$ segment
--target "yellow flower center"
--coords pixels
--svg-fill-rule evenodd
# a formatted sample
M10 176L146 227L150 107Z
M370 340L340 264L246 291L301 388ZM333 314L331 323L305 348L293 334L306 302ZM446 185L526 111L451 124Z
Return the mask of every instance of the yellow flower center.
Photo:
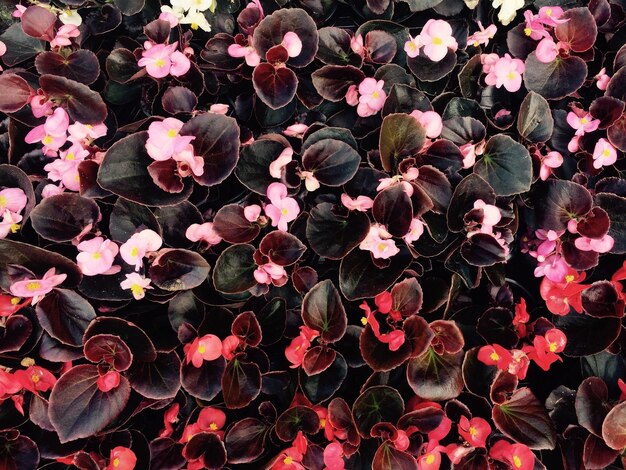
M50 145L53 141L54 140L52 136L46 135L42 140L43 144L46 145Z
M368 322L367 318L365 316L361 318L361 322L363 326L364 325L365 326Z
M474 41L473 44L474 47L478 47L479 46L479 42L478 41Z
M77 182L80 182L80 177L78 173L74 176L74 180Z
M522 464L522 462L520 458L516 455L514 455L513 458L513 462L515 467L517 468L521 468Z
M17 233L17 232L20 228L20 224L15 223L10 226L10 229L13 234Z
M532 29L530 28L526 28L525 27L524 32L526 36L530 36L532 32Z
M165 66L165 62L164 60L159 58L155 61L155 65L160 68L164 67Z
M96 260L101 258L102 257L101 253L97 252L92 254L92 258Z
M489 358L495 361L497 361L499 360L499 356L496 352L492 352L489 357L491 357Z
M478 433L477 429L475 427L471 426L469 429L469 434L472 436L476 436Z
M120 460L119 458L115 458L113 461L113 466L117 468L117 466L118 468L120 464Z
M443 43L442 39L438 37L435 37L432 39L432 43L435 45L442 45Z
M35 374L34 373L31 377L32 382L34 383L38 383L40 380L40 379L39 375Z
M555 342L551 342L550 344L549 342L549 350L554 353L557 349L557 344Z
M408 44L409 49L413 51L415 51L417 48L415 44L416 43L410 42Z
M0 195L0 209L4 209L4 208L8 203L7 197Z
M19 303L21 299L18 297L14 297L12 298L11 298L10 302L12 305L16 305L19 304Z
M582 119L581 117L580 123L583 124L583 125L588 123L589 122L588 119L583 117Z
M36 282L30 282L26 284L26 289L32 291L33 291L37 290L41 288L41 284L40 283L35 281Z
M174 129L170 129L167 134L169 138L174 138L178 135L178 131Z
M214 431L218 429L218 427L216 423L215 422L211 422L209 426L210 430L213 430Z
M603 156L606 157L610 156L610 151L607 149L605 149L602 153Z
M385 244L381 243L379 243L378 248L378 250L383 252L386 251L387 247Z
M552 13L552 9L548 8L546 11L546 15L549 17L550 17Z
M137 284L133 284L132 286L131 284L131 291L133 294L134 295L140 295L144 293L144 289L141 285Z
M326 419L322 418L321 420L320 418L320 426L323 428L325 428L326 423Z
M284 208L281 210L281 214L284 216L288 215L288 210Z
M197 30L199 27L199 25L195 23L191 23L191 27L193 30Z
M283 461L283 463L287 465L291 465L293 461L293 458L291 456L287 456Z
M136 257L138 256L139 252L138 247L133 247L130 253L131 256Z
M73 152L71 152L66 155L65 160L67 160L71 161L75 160L75 156Z
M426 464L433 464L435 460L435 456L432 454L427 454L426 458L425 460Z
M198 350L199 353L202 354L206 352L206 347L204 345L200 345L197 350Z
M511 71L511 72L508 73L507 77L510 81L511 80L515 79L515 73Z
M372 94L372 97L375 98L379 98L380 96L380 95L378 91L374 91Z
M575 277L574 276L574 275L569 274L571 275L566 275L565 278L566 282L569 283L573 281Z

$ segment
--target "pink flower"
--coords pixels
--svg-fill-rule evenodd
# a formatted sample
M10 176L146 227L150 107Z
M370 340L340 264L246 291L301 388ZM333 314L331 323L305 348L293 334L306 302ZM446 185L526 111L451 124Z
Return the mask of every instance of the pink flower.
M195 139L195 136L183 136L178 134L185 123L175 118L167 118L162 121L152 122L148 129L148 139L146 143L146 150L150 157L157 161L165 161L171 158L176 154L185 151L190 143Z
M474 447L486 447L486 440L491 432L491 427L485 419L479 417L475 417L469 420L465 416L461 416L458 426L458 432L464 440Z
M494 459L499 461L508 463L513 470L533 470L535 463L535 457L532 451L526 446L522 444L512 444L504 440L500 440L492 446L489 452L489 456Z
M253 204L254 205L246 206L244 209L244 217L250 222L257 222L261 213L262 209L259 205Z
M540 21L545 25L555 27L560 24L565 23L570 19L560 19L563 14L563 8L556 6L544 6L539 9L538 16Z
M230 105L217 103L218 104L212 104L209 109L209 112L216 114L226 115L229 110L229 106Z
M3 217L0 223L0 239L3 239L7 237L9 233L17 233L21 226L19 223L23 219L21 215L12 212L6 209L2 215Z
M302 43L298 35L294 32L287 32L283 37L281 44L288 52L289 57L297 57L301 53L302 49Z
M146 229L134 234L120 247L120 254L124 261L129 264L135 266L135 270L138 271L143 264L143 259L148 252L152 252L158 250L162 244L162 239L157 233L150 229Z
M121 376L116 370L111 370L100 376L97 380L97 384L98 388L101 392L106 393L118 387L120 383Z
M59 194L63 193L64 188L63 187L62 183L58 186L57 186L53 184L49 184L45 185L42 191L42 197L43 199Z
M454 52L458 49L458 44L452 33L452 28L448 22L444 20L439 20L429 19L420 33L420 42L424 47L424 52L431 61L438 62L442 60L447 54L449 49Z
M387 259L399 253L399 249L391 238L392 237L382 224L374 224L370 226L368 234L364 240L360 243L359 247L361 250L370 251L373 257L379 259Z
M424 128L426 132L426 136L431 139L435 139L440 136L443 129L443 125L442 120L439 114L434 111L428 111L424 112L417 110L413 110L410 115L414 117Z
M120 283L120 287L125 290L130 289L133 296L136 300L142 300L145 296L145 290L149 289L153 289L150 285L150 279L144 277L137 273L131 273L125 275L126 279Z
M71 46L71 38L75 38L80 36L80 31L76 25L70 24L65 24L59 28L54 39L50 43L51 47L54 48L64 46Z
M34 117L40 118L49 114L53 108L54 104L44 92L40 89L38 89L36 94L32 96L29 102Z
M1 41L0 42L0 57L4 55L7 51L7 48L5 43ZM0 67L0 71L2 71L3 70L1 66Z
M538 15L534 15L529 9L524 12L524 17L526 22L526 26L524 29L524 34L534 40L539 40L543 38L550 38L550 34L544 29L544 23L540 19Z
M142 58L138 61L138 65L146 68L147 73L154 78L163 78L170 74L177 77L187 73L191 65L189 59L181 52L176 50L178 41L170 45L162 44L156 44L142 52Z
M55 274L55 268L50 268L44 275L42 279L30 279L26 278L20 281L14 282L10 287L10 293L17 297L28 298L33 298L32 304L34 305L55 287L63 282L67 276L66 274Z
M382 109L386 99L386 94L383 89L385 81L372 78L366 78L358 85L359 99L359 104L357 108L357 114L362 117L372 116Z
M350 211L355 210L365 212L373 207L373 201L370 197L364 196L359 196L354 199L349 196L344 192L341 196L341 201L344 206Z
M69 134L68 140L74 143L81 142L89 143L98 138L105 136L107 133L107 126L103 123L92 125L86 125L79 122L76 122L67 128L70 135Z
M17 5L16 4L15 9L12 13L12 17L17 18L21 18L23 14L26 10L27 9L25 6L21 5Z
M226 417L225 413L221 410L217 408L211 407L204 407L200 412L197 422L199 426L203 431L210 432L215 432L221 430L224 426L226 422Z
M419 218L414 218L411 222L409 230L402 238L409 244L413 243L413 242L418 240L424 232L425 224Z
M295 220L300 211L300 209L296 200L287 196L287 187L281 183L271 183L267 189L267 196L271 203L265 206L265 213L270 217L272 226L276 227L283 232L288 230L287 223Z
M358 93L358 89L356 85L350 85L347 90L345 98L348 105L353 106L357 106L359 101Z
M471 168L475 164L476 156L476 144L468 143L463 145L459 148L463 156L463 168L466 169Z
M483 217L481 223L482 225L490 227L488 231L490 234L491 230L491 227L495 226L501 219L501 215L500 211L498 207L493 205L487 204L482 200L478 198L473 205L474 209L481 209L483 213Z
M601 137L596 144L594 148L593 157L593 168L599 169L604 166L608 166L612 165L616 162L617 158L617 152L615 148L609 141Z
M610 77L606 72L606 68L602 68L598 74L594 77L597 81L596 84L597 88L603 91L605 91L607 88L611 78Z
M546 156L541 158L540 178L544 181L548 179L553 169L559 168L563 163L563 158L560 153L555 151L550 151Z
M189 143L183 150L177 153L173 154L172 158L178 163L177 168L180 175L184 177L192 175L201 176L204 172L204 159L199 156L195 156L193 146Z
M44 166L44 168L48 173L48 178L52 181L61 181L65 187L73 191L78 191L80 188L80 178L78 170L79 165L90 153L77 143L72 145L68 150L60 152L60 158Z
M292 161L293 155L293 149L290 147L286 147L279 155L269 166L269 172L272 177L279 180L282 176L282 172L285 167Z
M66 111L62 108L57 108L52 115L48 116L45 123L32 129L25 137L25 142L31 144L39 142L43 143L43 151L46 156L56 156L56 152L67 142L67 131L69 124L69 117Z
M320 181L315 177L313 172L309 171L299 170L297 173L300 178L305 181L305 186L308 192L313 192L320 188Z
M0 190L0 213L2 213L6 210L10 211L14 213L19 214L23 210L27 203L27 199L26 195L22 189L18 188L7 188Z
M77 255L77 263L83 274L87 276L93 276L101 274L113 274L119 272L121 268L120 266L113 266L114 260L119 251L118 247L113 241L105 239L101 237L96 237L87 241L83 241L77 245L77 249L81 252Z
M573 136L569 143L567 147L569 152L576 153L579 149L579 140L580 136L574 135L576 136Z
M272 262L268 262L262 265L261 265L254 271L253 276L258 283L266 285L273 284L279 286L284 285L288 280L286 271L283 267Z
M600 119L594 119L588 112L583 114L583 112L576 113L571 110L567 115L566 121L572 128L576 130L575 136L581 136L586 133L596 131L600 123Z
M285 355L288 361L291 363L290 368L296 368L301 366L304 356L310 347L311 343L308 339L300 335L292 340L289 346L285 350Z
M244 46L235 43L230 45L227 50L227 53L232 57L239 58L244 57L247 65L251 67L256 67L260 62L260 57L252 45ZM252 39L251 36L248 40L248 44L252 44Z
M188 227L185 234L186 238L193 242L197 242L201 240L210 246L216 245L222 241L222 238L215 232L214 228L214 224L211 222L207 222L202 224L193 224Z
M306 131L307 131L309 126L305 124L301 123L297 123L287 127L283 132L284 135L291 137L302 137Z
M237 348L241 342L237 336L233 335L229 335L229 336L225 338L222 342L222 354L226 360L230 360L234 357L234 353Z
M326 446L323 452L323 460L325 465L328 470L342 470L346 467L343 458L343 448L341 444L337 442L332 442Z
M485 78L486 83L489 85L494 85L498 88L504 86L507 91L512 92L518 91L521 87L522 77L525 68L523 60L517 59L513 59L509 54L505 54L505 56L498 59L498 60Z
M538 44L536 50L536 56L539 61L543 63L550 63L554 61L558 55L559 52L558 47L551 37L547 37L542 39Z
M120 446L117 446L111 450L109 458L109 464L106 468L106 470L132 470L135 468L137 460L136 456L132 450L128 448Z
M613 248L614 242L614 238L607 234L599 239L593 239L585 237L581 237L576 239L574 243L577 248L582 251L593 251L599 253L607 253Z
M358 35L353 37L352 37L350 41L350 46L353 52L363 57L365 56L366 52L364 45L363 35Z
M481 54L480 58L483 68L483 72L487 74L491 73L495 65L500 58L497 54L493 53L488 54Z
M480 45L488 45L489 41L493 38L497 31L497 28L495 24L491 24L486 28L483 27L482 23L478 20L479 31L467 37L467 43L477 47Z
M544 276L554 282L562 282L568 272L569 267L563 258L557 253L553 253L538 264L534 271L534 277L540 277Z
M405 50L407 56L411 58L416 58L419 54L419 50L421 46L421 40L420 36L412 37L409 34L409 40L405 42L404 48L404 52Z
M218 359L222 354L222 342L216 335L208 334L201 337L197 338L190 344L185 345L184 349L185 355L185 360L187 364L192 363L194 367L198 368L201 367L204 361L212 361Z
M168 22L172 28L178 25L179 23L178 17L168 11L162 11L159 16L159 20L163 20Z

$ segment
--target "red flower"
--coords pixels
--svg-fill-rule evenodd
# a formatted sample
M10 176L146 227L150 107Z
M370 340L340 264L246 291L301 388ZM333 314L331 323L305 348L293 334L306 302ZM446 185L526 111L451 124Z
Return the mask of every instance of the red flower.
M581 292L589 286L578 284L585 279L586 274L583 272L579 274L575 271L570 269L564 278L564 282L554 282L546 277L543 278L540 287L540 292L541 296L546 302L546 306L551 313L558 315L567 315L570 311L570 307L574 308L578 313L582 313Z
M475 417L469 420L465 416L461 416L458 426L458 432L464 440L474 447L486 447L486 440L491 432L491 428L488 422L484 419L479 417Z
M526 376L530 361L530 360L526 353L523 350L515 349L511 351L512 360L508 368L509 373L517 376L520 380L524 380Z
M493 445L490 451L490 457L499 461L508 463L513 470L533 470L535 462L535 457L532 451L526 446L522 444L512 444L504 440L500 440Z
M100 391L105 393L109 391L118 387L120 383L120 373L114 370L112 370L100 376L97 380L97 386Z
M178 415L180 407L180 403L175 403L169 407L169 409L165 412L164 419L164 429L160 432L160 437L169 437L173 432L173 428L172 424L178 422Z
M396 437L392 440L394 447L398 450L403 451L407 450L410 445L410 440L408 435L405 431L401 430L397 430Z
M620 378L617 383L620 390L620 395L619 400L620 402L626 400L626 383Z
M305 470L305 467L301 463L303 456L295 447L290 447L281 453L276 459L273 464L270 468L272 470Z
M300 335L292 340L290 344L285 350L285 354L287 358L292 365L289 367L294 368L301 366L304 356L311 345L311 341L319 335L319 332L310 328L305 325L300 327Z
M29 305L33 298L27 298L23 299L10 295L0 294L0 317L5 317L9 316L18 311L22 308Z
M45 392L52 388L56 382L56 379L52 373L41 367L37 366L31 366L24 370L19 370L14 373L14 377L21 385L25 389L35 393L40 392Z
M184 350L187 363L192 363L194 367L198 368L202 366L203 361L212 361L218 358L222 355L222 342L216 335L208 334L200 338L197 338L190 344L185 345Z
M22 389L22 385L19 381L15 379L14 375L9 372L5 371L4 369L0 369L0 400L10 395L17 393Z
M418 466L418 470L439 470L441 463L441 452L445 450L443 447L438 444L438 441L433 440L429 440L426 446L426 450L424 454L420 456L417 460Z
M390 351L396 351L404 344L406 337L403 330L395 330L395 329L388 333L381 334L380 329L380 325L366 302L363 302L359 307L365 311L365 316L363 320L363 324L370 324L372 331L377 339L382 342L388 344Z
M238 337L234 335L230 335L222 341L222 354L226 360L230 360L234 357L234 353L240 343L240 341Z
M525 348L530 359L535 361L539 367L545 371L549 370L551 364L557 361L563 361L557 354L563 351L567 342L567 338L563 332L557 329L551 329L546 332L544 336L536 336L533 343L534 347L529 347Z
M478 360L487 365L496 366L501 370L507 370L513 359L511 354L508 350L497 344L490 345L481 347L478 353Z
M198 418L197 423L202 431L213 432L221 436L224 432L216 432L222 429L225 424L226 420L226 416L224 412L217 408L211 407L207 407L202 409L200 413Z
M110 460L109 464L106 468L106 470L134 470L137 460L136 456L132 450L126 447L118 446L111 450L110 455Z
M525 337L527 332L526 328L526 324L529 320L529 315L527 311L527 307L525 299L521 298L519 303L515 305L515 316L513 320L513 324L516 328L520 337Z

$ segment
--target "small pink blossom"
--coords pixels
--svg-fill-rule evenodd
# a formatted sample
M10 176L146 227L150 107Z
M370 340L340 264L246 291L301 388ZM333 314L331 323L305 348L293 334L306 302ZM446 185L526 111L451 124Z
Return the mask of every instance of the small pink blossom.
M610 77L606 72L606 68L602 68L598 74L594 77L597 81L596 84L597 88L603 91L605 91L607 88L611 78Z
M271 203L265 206L265 213L270 217L272 226L276 227L283 232L288 230L287 223L295 220L300 211L297 201L291 197L287 197L287 187L281 183L271 183L267 189L267 196Z
M357 109L357 114L362 117L372 116L382 109L387 96L383 89L384 85L384 81L373 78L365 78L359 85L358 89L359 95L359 103Z
M522 75L525 69L524 62L519 59L513 59L509 54L505 54L505 56L498 59L497 61L485 78L486 85L494 85L498 88L504 86L507 91L512 92L516 92L521 88L522 80Z
M551 37L547 37L542 39L538 44L536 50L536 56L539 61L543 63L550 63L554 61L559 54L559 50L557 45Z
M345 98L348 105L353 106L357 106L359 101L358 93L358 89L356 85L350 85L347 90Z
M229 109L229 105L225 104L218 103L216 104L212 104L209 109L209 112L216 114L226 115L228 113Z
M332 442L326 446L323 452L323 460L327 470L344 470L345 466L345 463L343 459L343 449L342 445L338 442Z
M2 214L2 221L0 221L0 239L3 239L7 237L9 233L17 233L21 226L20 223L23 219L21 215L12 212L6 209Z
M614 238L607 234L599 239L594 239L586 237L581 237L576 239L574 243L577 248L582 251L591 251L599 253L607 253L613 248L614 242Z
M285 34L281 43L282 46L287 50L289 57L297 57L301 53L302 49L302 42L296 33L290 31Z
M27 203L27 199L26 195L22 189L18 188L7 188L0 190L0 213L3 213L6 209L14 213L19 213L23 210Z
M183 177L192 175L199 176L203 175L204 171L204 161L203 157L195 156L193 146L189 143L183 150L177 153L173 154L172 158L178 163L178 173Z
M42 279L30 279L26 278L20 281L14 282L10 287L10 293L17 297L28 298L32 298L32 304L34 305L55 287L63 282L67 278L67 274L55 274L55 268L50 268L44 275Z
M208 334L198 338L197 338L190 344L185 345L184 349L185 355L185 361L187 364L192 363L194 367L198 368L201 367L204 361L212 361L217 359L222 356L222 342L216 335Z
M426 136L431 139L435 139L440 136L443 129L443 125L442 120L440 115L434 111L428 111L424 112L417 110L413 110L410 115L414 117L422 126L426 132Z
M24 6L19 4L15 6L15 10L12 13L12 17L17 18L21 18L23 14L26 10L27 8Z
M7 48L5 43L1 41L0 42L0 57L4 55L7 51ZM0 71L2 71L3 70L1 66L0 67Z
M488 54L481 54L480 58L484 73L488 74L492 72L493 68L500 58L498 55L499 54L492 53Z
M448 50L456 51L458 47L458 43L452 34L452 28L448 22L444 20L439 20L429 19L420 33L420 42L424 47L424 52L429 59L434 62L439 62L448 54Z
M210 246L219 244L223 239L215 232L213 222L207 222L202 224L193 224L188 227L185 234L186 238L193 242L203 241Z
M289 137L302 137L306 131L307 131L309 126L305 124L301 123L297 123L287 127L283 132L283 134Z
M301 179L305 181L305 186L308 192L312 192L317 190L320 186L319 180L315 177L313 172L309 171L298 171L298 175Z
M353 52L361 56L362 57L364 57L366 53L366 48L365 50L363 37L362 35L358 35L353 37L352 37L350 41L350 46Z
M417 57L419 54L419 50L421 46L421 41L420 36L412 37L409 34L409 40L405 42L404 49L408 57L413 58Z
M279 155L269 166L269 172L272 177L276 179L281 179L283 170L293 159L293 149L290 147L286 147Z
M98 138L105 136L107 133L107 126L103 123L92 125L86 125L77 121L68 127L69 136L68 140L74 143L80 142L89 143Z
M576 130L575 136L581 136L586 133L596 131L600 123L600 119L593 119L590 113L586 112L587 113L580 112L578 113L571 111L567 115L566 121L572 128Z
M142 58L138 61L138 65L146 68L147 73L154 78L163 78L170 74L176 77L184 75L189 71L191 64L188 58L181 52L176 50L178 41L170 45L164 44L156 44L142 52Z
M609 166L614 164L617 160L617 152L614 146L607 140L601 137L596 144L594 148L593 155L593 168L599 169L605 166Z
M544 276L554 282L562 282L568 272L569 267L563 258L558 253L554 253L538 264L534 271L534 277L540 277Z
M475 164L477 152L476 154L476 145L471 143L467 143L459 147L463 157L463 168L466 169L471 168Z
M119 272L121 268L120 266L113 266L114 260L119 251L118 247L112 240L106 240L102 237L96 237L87 241L83 241L77 245L77 249L81 252L77 255L77 263L83 275L89 276L93 276L101 274L113 274Z
M44 92L40 89L38 89L36 94L32 96L29 102L34 117L39 118L47 115L51 113L54 104Z
M501 219L501 215L500 211L498 207L494 205L487 204L481 199L479 199L474 202L473 209L481 209L483 213L483 218L481 224L489 227L488 233L491 233L491 228L499 223Z
M137 272L143 264L143 259L147 253L156 251L162 246L162 239L157 233L150 229L146 229L134 234L120 247L120 254L122 258L127 264L134 265Z
M50 43L51 47L54 48L64 46L71 46L71 38L75 38L80 36L80 31L76 25L70 24L65 24L59 28L54 39Z
M252 205L246 206L244 209L244 217L250 222L257 222L261 213L262 209L259 205L254 204Z
M60 183L59 186L52 184L46 184L43 189L41 194L43 199L59 194L63 193L64 189L62 183Z
M495 24L491 24L485 29L482 24L479 20L478 22L479 30L467 38L467 43L477 47L480 45L488 45L489 41L494 37L497 31L497 28Z
M137 273L131 273L125 275L126 279L120 283L120 287L125 290L130 289L134 298L137 300L142 300L145 296L145 290L153 288L150 285L150 279L143 276Z
M555 151L550 151L546 156L541 158L540 178L544 181L548 179L553 169L559 168L563 163L563 158L560 153Z
M566 23L570 19L560 19L564 12L562 8L557 6L544 6L539 9L538 16L540 21L544 24L548 26L556 27L560 24Z
M159 18L161 20L163 20L168 22L172 28L178 25L179 23L178 17L172 13L168 11L164 11L160 13Z
M65 110L59 107L52 114L48 116L45 123L34 128L25 136L25 142L31 144L41 142L43 145L43 151L46 156L56 156L56 152L67 142L67 131L69 124L69 116Z
M534 40L539 40L543 38L550 38L549 32L545 30L544 23L540 19L539 15L534 15L529 9L524 12L525 23L526 21L526 26L524 29L524 34Z
M235 43L230 45L227 50L227 53L232 57L237 58L244 57L247 65L251 67L256 67L260 62L260 57L252 45L244 46ZM248 44L252 44L252 39L251 36L248 40Z
M378 224L374 224L370 226L368 234L364 240L360 243L359 248L362 250L371 252L373 257L379 259L387 259L395 255L400 251L391 237L392 237L383 225Z
M151 123L148 129L148 139L146 143L146 150L150 157L157 161L165 161L171 158L176 154L184 151L195 138L194 136L182 136L179 133L184 123L178 119L172 118L167 118L162 121L156 121Z
M573 153L578 152L579 148L579 140L580 136L576 135L572 137L572 138L568 143L568 151Z
M373 207L373 201L370 197L364 196L359 196L353 199L348 194L344 193L341 196L341 201L344 206L350 211L355 210L365 212Z
M237 336L233 335L229 335L229 336L225 338L222 342L222 354L225 359L229 360L233 359L235 351L241 342Z
M425 224L420 219L414 218L411 222L409 230L403 237L404 240L409 244L410 244L418 240L424 232Z
M120 383L121 378L120 373L114 370L111 370L100 376L97 380L97 384L98 388L101 392L106 393L118 387Z
M63 185L70 190L77 191L80 189L80 178L78 170L79 165L90 153L79 144L73 144L68 150L60 152L60 157L52 162L44 166L44 170L48 171L48 178L52 181L62 181Z
M278 285L282 285L287 281L287 276L285 268L272 262L268 262L260 266L254 271L253 275L256 281L260 284L265 284L267 285L272 283Z

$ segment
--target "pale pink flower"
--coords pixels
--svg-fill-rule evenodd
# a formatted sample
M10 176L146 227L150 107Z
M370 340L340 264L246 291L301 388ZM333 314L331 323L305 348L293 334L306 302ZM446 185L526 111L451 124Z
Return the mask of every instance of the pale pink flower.
M188 145L196 138L193 136L183 136L179 134L180 130L183 126L183 122L174 118L167 118L162 121L156 121L151 123L148 129L148 139L146 143L146 150L149 156L157 161L165 161L171 158L175 154L186 150Z
M386 94L383 89L384 85L384 81L373 78L365 78L359 85L358 89L359 95L359 104L357 108L357 114L362 117L372 116L382 109L386 99Z
M3 239L7 237L9 233L17 233L21 226L20 223L23 219L21 215L12 212L8 210L4 210L2 221L0 223L0 239Z
M25 142L31 144L39 142L43 143L43 151L46 156L56 156L56 152L67 142L67 131L69 124L69 116L65 110L59 107L52 114L48 116L45 123L34 128L25 136Z
M216 245L222 241L222 238L215 232L214 228L214 224L211 222L207 222L202 224L193 224L188 227L185 234L186 238L193 242L203 241L210 246Z
M39 118L51 114L52 109L54 104L44 92L40 89L38 89L36 94L32 96L29 102L34 117Z
M0 190L0 212L5 212L3 211L8 210L14 213L19 213L23 210L27 203L27 199L26 195L22 189L18 188L7 188Z
M413 110L410 115L414 117L422 126L426 132L426 136L431 139L435 139L440 136L443 129L443 125L442 120L440 115L434 111L428 111L424 112L417 110Z
M414 167L407 169L407 172L396 175L390 178L383 178L379 180L379 184L376 189L377 191L381 191L397 183L402 184L404 190L410 198L413 193L413 186L408 182L415 180L419 175L419 169Z
M350 85L347 90L345 98L348 105L353 106L357 106L359 101L358 96L358 89L356 85Z
M0 42L0 57L4 55L7 51L7 48L5 43L1 41ZM0 71L2 71L3 70L1 66L0 67Z
M10 286L10 291L13 296L24 298L32 298L32 304L34 305L55 287L63 282L67 278L67 274L55 274L55 268L50 268L44 275L42 279L32 279L24 278L23 280L15 282Z
M262 209L259 205L254 204L252 205L246 206L244 209L244 216L247 220L251 222L255 222L258 220L261 213Z
M539 9L538 16L540 21L545 25L555 27L560 24L565 23L570 20L566 19L560 19L564 12L562 8L557 6L544 6Z
M307 131L309 126L305 124L301 123L297 123L287 127L283 132L284 135L291 137L302 137L306 131Z
M286 147L279 155L269 166L269 172L272 177L279 180L282 176L282 172L285 167L292 161L293 155L293 149L290 147Z
M458 47L458 43L452 34L452 28L448 22L444 20L439 20L429 19L420 33L420 42L424 47L424 52L429 59L434 62L439 62L446 56L449 50L456 51Z
M228 113L229 109L229 105L225 104L218 103L216 104L212 104L209 109L209 112L216 114L226 115Z
M269 262L260 266L255 270L253 274L256 281L260 284L264 284L268 285L274 282L282 285L286 279L287 275L284 267L278 265L272 262Z
M425 226L424 222L417 218L414 218L411 222L409 230L402 238L409 244L413 243L413 242L418 240L424 232Z
M355 210L365 212L373 207L373 201L370 197L361 195L353 199L348 194L344 193L341 196L341 201L344 206L350 211Z
M477 47L480 45L488 45L489 41L493 38L497 31L497 28L495 24L491 24L485 29L482 24L479 20L478 23L479 29L480 30L467 37L467 43Z
M146 68L147 73L154 78L163 78L170 74L173 76L181 76L187 73L191 65L189 59L182 53L176 50L178 41L170 45L162 44L156 44L142 52L142 58L138 61L138 65Z
M26 10L27 8L24 6L19 4L15 6L15 10L12 13L12 17L17 18L21 18L23 14Z
M475 164L476 156L476 144L468 143L463 145L459 148L463 156L463 168L466 169L471 168Z
M159 20L163 20L168 22L172 28L178 25L179 23L178 17L172 13L168 11L162 11L159 16Z
M307 191L312 192L320 188L320 184L319 180L315 177L313 172L301 170L297 173L300 178L304 180Z
M289 57L297 57L301 53L302 49L302 43L300 39L296 33L291 31L286 33L283 37L281 44L287 51Z
M76 25L70 24L65 24L57 30L55 38L50 42L51 47L54 48L64 46L71 46L71 38L75 38L80 36L80 31Z
M491 232L491 228L501 221L501 215L500 211L498 207L494 205L487 204L481 199L477 199L473 204L474 209L482 209L483 213L483 218L481 224L490 228L488 232Z
M64 189L62 184L61 182L59 186L52 184L46 184L43 189L41 194L43 199L59 194L63 193Z
M494 85L498 88L504 86L507 91L512 92L516 92L521 88L522 80L522 75L525 69L524 62L519 59L513 59L509 54L505 54L505 56L498 59L498 60L485 78L485 82L489 85Z
M493 68L500 58L498 55L499 54L492 53L488 54L481 54L480 58L484 74L488 74L492 72Z
M365 56L366 50L365 50L363 37L362 35L358 35L353 37L352 37L350 41L350 46L353 52L363 57Z
M154 288L150 286L150 279L143 276L137 273L131 273L125 275L126 279L120 283L120 287L125 290L130 289L133 296L136 300L142 300L145 296L145 290Z
M541 158L540 178L544 181L548 179L553 169L559 168L563 163L563 158L560 153L555 151L550 151L546 156Z
M379 259L387 259L395 255L400 251L397 247L392 237L383 225L379 224L374 224L370 226L368 234L364 240L360 243L359 248L362 250L371 252L373 257Z
M601 137L596 144L594 148L593 157L593 164L594 168L599 169L604 166L608 166L612 165L616 162L617 158L617 152L615 148L609 141Z
M577 248L582 251L593 251L599 253L606 253L610 251L613 247L614 243L614 238L607 234L599 239L594 239L586 237L581 237L576 239L574 243Z
M260 62L260 57L252 45L242 46L236 43L230 45L227 50L227 53L232 57L239 58L244 57L247 65L251 67L256 67ZM253 38L249 37L248 44L252 44L252 39Z
M143 264L143 259L147 253L156 251L162 246L162 239L157 233L150 229L146 229L134 234L120 247L120 254L122 258L127 264L134 265L137 272Z
M84 161L87 156L89 156L89 152L85 149L80 144L76 143L71 146L68 150L60 152L60 158L56 159L52 162L44 166L44 170L48 171L48 178L52 181L62 181L63 185L70 190L77 191L80 189L80 178L78 168L80 162Z
M68 140L74 143L79 142L91 143L95 139L105 136L107 133L107 126L103 123L92 125L86 125L77 121L68 127L69 136Z
M607 88L611 78L606 72L606 68L602 68L598 74L594 77L597 81L596 84L597 88L603 91L605 91Z
M419 50L421 46L421 41L420 36L413 37L409 35L409 40L405 42L404 49L408 57L413 58L417 57L419 54Z
M586 133L596 131L600 123L600 119L593 119L590 113L586 113L581 116L571 110L567 115L566 121L572 128L576 130L575 136L581 136Z
M295 220L300 211L297 201L291 197L287 197L287 187L281 183L271 183L267 189L267 196L271 203L265 206L265 213L270 217L272 226L276 227L283 232L288 230L287 223Z
M550 63L554 61L558 55L558 46L551 37L546 37L541 40L538 44L536 50L536 56L539 61L543 63Z
M204 172L204 159L199 156L195 156L193 146L189 144L181 151L172 156L173 160L178 161L178 171L180 175L184 177L192 174L196 176L201 176Z
M120 265L113 266L114 260L120 250L113 240L106 240L102 237L96 237L87 241L83 241L77 245L77 249L81 252L77 255L77 263L83 274L87 276L93 276L103 274L107 275L118 273L121 269Z
M524 34L534 40L539 40L543 38L550 38L550 34L545 30L544 23L540 19L538 15L534 15L529 9L524 12L525 23L526 21L526 26L524 29Z
M579 149L579 138L581 137L576 135L572 137L572 138L568 143L568 147L567 145L568 151L569 151L573 153L577 152Z

